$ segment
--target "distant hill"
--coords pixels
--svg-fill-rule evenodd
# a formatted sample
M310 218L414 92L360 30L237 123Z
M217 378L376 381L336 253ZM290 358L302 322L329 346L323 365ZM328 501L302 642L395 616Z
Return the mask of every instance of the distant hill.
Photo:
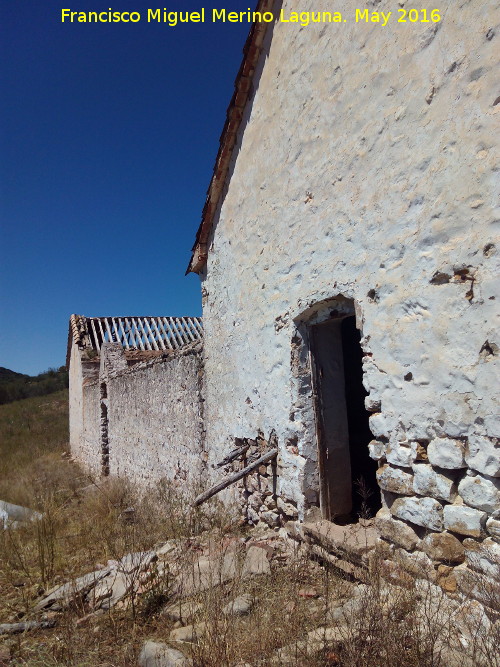
M63 366L58 369L50 369L36 376L32 376L21 374L6 368L0 366L0 404L3 404L18 400L35 396L40 396L52 393L68 387L68 373L65 367Z
M4 367L0 367L0 383L7 382L18 379L24 378L28 378L29 376L15 372Z

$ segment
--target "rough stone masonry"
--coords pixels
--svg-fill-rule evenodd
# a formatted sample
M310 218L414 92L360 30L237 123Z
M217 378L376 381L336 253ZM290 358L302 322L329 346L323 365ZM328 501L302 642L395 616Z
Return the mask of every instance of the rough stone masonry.
M238 440L275 437L279 445L274 503L268 500L269 471L262 480L241 485L250 519L274 523L322 504L322 462L318 447L318 417L311 331L315 325L352 314L361 336L363 379L372 440L366 447L378 466L376 475L383 505L376 522L383 540L407 562L414 560L450 588L470 588L470 572L475 580L498 573L500 565L500 421L498 415L498 279L500 260L498 245L498 66L499 12L497 2L474 0L459 5L445 2L440 23L310 25L303 27L278 23L250 37L190 266L202 279L205 336L206 446L210 463L217 464ZM329 10L328 3L305 1L301 11ZM369 2L378 12L394 9L393 2ZM399 6L433 9L437 3L405 2ZM291 12L293 2L264 4ZM357 3L349 0L342 7L346 15L353 14Z
M250 33L189 268L203 280L204 355L144 361L135 368L110 370L104 392L105 364L93 379L84 377L91 357L75 368L71 446L80 458L121 474L152 477L193 469L207 488L276 447L277 457L220 494L240 501L246 521L276 526L291 519L306 520L315 512L332 521L348 512L356 464L375 465L373 496L381 508L374 519L387 560L412 573L421 573L450 592L462 591L486 602L500 569L500 422L496 391L498 383L498 279L500 263L498 244L498 71L500 24L498 3L492 0L472 0L459 4L443 2L440 22L309 24L254 25ZM261 0L258 10L291 13L293 2ZM303 0L301 11L329 11L327 0ZM391 12L394 3L372 0L369 11ZM436 2L399 2L403 8L435 9ZM244 449L244 456L219 467L233 449ZM346 0L342 13L353 16L358 2ZM352 434L365 418L370 437ZM363 391L364 405L351 408Z

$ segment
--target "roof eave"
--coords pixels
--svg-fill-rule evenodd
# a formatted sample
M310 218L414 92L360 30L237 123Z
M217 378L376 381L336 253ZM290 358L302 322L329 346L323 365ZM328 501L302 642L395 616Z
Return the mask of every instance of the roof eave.
M208 240L212 229L214 217L226 182L239 128L243 117L243 113L251 92L253 78L262 50L262 46L267 28L273 23L259 23L255 22L252 26L243 51L243 59L235 83L235 90L227 111L225 124L221 135L219 148L202 215L202 220L197 232L195 244L192 249L192 256L186 272L200 273L205 267L208 257ZM271 11L275 0L258 0L256 12L266 12Z

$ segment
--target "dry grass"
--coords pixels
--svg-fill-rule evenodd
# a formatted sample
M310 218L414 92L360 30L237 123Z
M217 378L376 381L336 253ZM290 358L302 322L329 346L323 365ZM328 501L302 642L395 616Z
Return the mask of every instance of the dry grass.
M196 593L193 599L201 605L192 622L203 626L198 642L183 646L183 651L192 658L194 667L233 667L244 664L265 666L273 664L306 667L332 666L343 667L500 667L497 647L500 643L499 624L491 624L487 634L480 627L472 628L468 650L471 660L449 650L449 643L456 643L455 622L428 589L418 585L388 590L375 566L370 587L363 587L344 580L309 558L306 547L299 547L286 558L274 558L272 575L242 577L241 567L245 552L245 539L258 539L237 524L232 514L213 501L201 510L190 510L175 487L165 482L143 493L124 479L93 483L76 465L61 457L66 446L61 423L66 414L64 393L1 407L12 411L9 416L0 413L0 418L10 420L9 442L11 447L4 463L1 491L5 500L27 504L45 513L42 520L0 532L0 622L11 622L30 616L36 598L52 585L67 581L131 552L144 551L173 538L181 543L171 567L191 577L198 556L204 553L217 568L229 552L236 554L236 575L227 582ZM146 592L100 615L81 620L90 610L79 601L57 616L57 627L3 639L12 654L12 664L34 667L133 667L145 639L167 641L175 623L161 611L172 599L172 576L168 569L161 576L153 577ZM245 593L254 603L249 616L227 616L222 611L229 601ZM308 634L323 626L334 630L334 635L318 647L318 638L304 642ZM359 593L356 603L344 613L338 611L355 590ZM477 622L477 609L472 605L463 622ZM277 658L277 649L288 646L287 657Z
M45 474L54 476L59 474L59 468L55 465L68 443L68 391L64 390L50 395L25 399L0 406L0 499L17 504L26 505L32 502L37 489L32 488L33 481L43 486ZM66 471L61 471L64 478Z

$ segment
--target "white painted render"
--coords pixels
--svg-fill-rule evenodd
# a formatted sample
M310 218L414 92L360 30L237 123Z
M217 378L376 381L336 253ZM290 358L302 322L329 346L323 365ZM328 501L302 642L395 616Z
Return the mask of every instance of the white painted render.
M448 3L440 24L314 24L304 27L279 22L268 32L254 84L254 95L246 109L228 180L215 219L203 285L206 389L205 421L209 464L218 461L234 446L234 437L253 438L260 428L266 437L275 429L279 441L278 492L303 507L317 502L316 448L311 390L297 374L298 366L307 367L307 343L301 347L302 323L312 307L325 314L339 296L355 300L365 356L364 377L374 436L384 443L380 454L411 474L418 448L438 439L460 441L466 455L469 436L475 451L465 460L481 462L476 443L485 441L489 457L499 421L494 388L498 381L498 276L500 264L498 245L498 116L497 89L499 21L497 2L475 0L458 6ZM490 484L498 489L499 478L481 481L485 467L479 462L469 494ZM330 10L329 2L304 1L300 11ZM351 17L359 3L346 0L341 11ZM458 482L467 470L462 458L455 471ZM394 10L393 3L381 2L371 9ZM428 515L431 529L443 523ZM282 7L289 13L295 6L286 0ZM433 9L436 3L423 2L418 7Z
M73 345L70 367L70 421L72 454L94 477L106 474L130 478L143 486L151 485L162 479L174 480L185 489L200 486L200 477L204 468L202 403L201 398L203 365L199 346L194 345L165 358L158 358L128 366L123 349L119 343L102 345L99 363L94 361L93 376L79 384L86 354ZM103 454L109 458L103 462ZM105 472L104 463L109 466Z

